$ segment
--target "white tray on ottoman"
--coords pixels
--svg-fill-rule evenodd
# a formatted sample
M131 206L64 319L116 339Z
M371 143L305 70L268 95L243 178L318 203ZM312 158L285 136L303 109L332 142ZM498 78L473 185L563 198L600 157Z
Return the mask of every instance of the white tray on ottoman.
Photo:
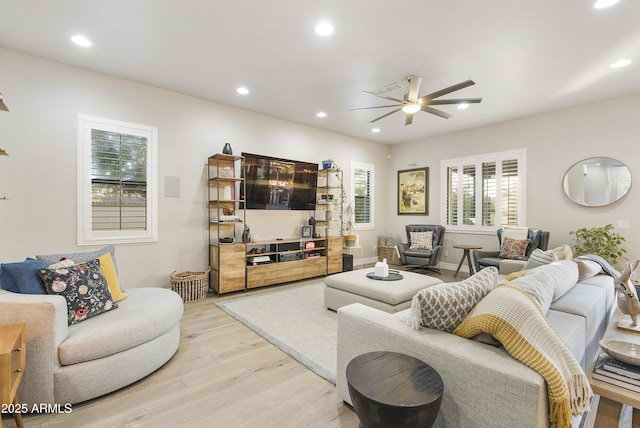
M330 275L325 278L324 301L326 307L335 311L339 308L354 303L360 303L390 313L394 313L409 308L413 297L417 292L425 288L441 283L440 279L412 272L404 271L399 272L404 278L396 281L385 281L369 278L365 275L374 271L374 269L362 269Z

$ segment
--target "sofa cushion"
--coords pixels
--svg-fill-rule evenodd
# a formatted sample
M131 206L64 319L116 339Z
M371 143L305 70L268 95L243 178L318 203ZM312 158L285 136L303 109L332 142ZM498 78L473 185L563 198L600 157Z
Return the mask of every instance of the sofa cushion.
M488 267L459 283L442 283L419 291L412 299L410 324L415 328L421 326L451 332L463 321L471 309L491 291L498 284L498 270L494 267Z
M537 267L557 261L556 257L553 250L544 251L541 249L537 248L532 251L529 258L523 268L524 269L531 269Z
M98 260L93 260L88 262L57 269L39 269L39 273L42 278L48 294L56 294L65 297L67 305L69 325L78 323L86 319L117 308L118 306L113 300Z
M527 248L529 244L529 240L525 239L521 240L516 240L508 237L504 237L502 243L501 250L500 248L499 258L508 258L521 257L525 255Z
M410 232L411 243L409 248L412 250L433 250L433 231L428 231L426 232Z
M548 320L560 337L567 345L576 359L581 365L583 370L587 370L584 364L585 357L586 321L584 317L556 310L550 309L546 315Z
M550 309L582 317L585 321L585 364L591 361L598 349L599 345L599 341L605 333L608 322L608 318L607 297L603 288L586 284L580 282L567 293L552 303Z
M39 269L48 267L45 264L35 259L27 258L24 262L4 263L0 266L0 287L8 291L26 294L47 294L38 272Z
M118 303L119 309L115 311L109 311L97 317L69 327L67 338L61 343L58 349L58 357L62 365L70 365L101 358L121 352L152 340L175 327L181 318L183 311L183 302L178 294L168 289L152 287L128 289L127 298Z
M564 260L541 266L530 270L525 276L515 279L511 283L527 292L538 301L544 313L547 313L552 302L561 297L577 283L578 273L577 264L570 260Z
M120 285L116 269L111 254L108 252L98 258L102 272L105 277L108 287L114 301L117 302L127 297L127 294L122 291Z
M594 276L602 272L602 268L600 264L590 260L580 259L577 258L573 260L578 264L579 275L578 278L580 281Z
M83 263L94 260L107 253L110 253L114 264L117 268L115 254L115 245L109 245L100 249L88 252L74 253L62 253L43 255L36 255L36 258L47 265L51 265L60 261L63 259L70 259L77 263Z

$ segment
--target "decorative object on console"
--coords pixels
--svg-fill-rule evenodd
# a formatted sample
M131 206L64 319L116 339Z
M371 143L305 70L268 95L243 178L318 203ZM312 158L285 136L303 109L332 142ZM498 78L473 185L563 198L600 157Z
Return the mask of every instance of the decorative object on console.
M222 153L224 154L231 155L233 154L232 147L231 149L230 143L225 143Z
M640 345L633 343L624 341L612 340L601 340L600 343L601 348L611 357L622 362L636 366L640 366Z
M628 315L632 318L630 324L624 323L621 321L618 322L618 328L630 330L636 332L640 332L640 327L637 326L637 318L640 313L640 302L635 288L630 279L632 273L637 267L640 262L640 259L635 261L632 266L628 261L626 268L619 277L614 279L614 283L617 293L617 302L618 306L623 313Z
M9 155L4 149L0 148L0 156L9 156Z
M313 236L313 228L312 226L308 226L305 225L301 226L301 238L312 238Z
M429 183L429 168L423 167L405 170L399 170L397 182L398 186L397 191L397 214L402 214L417 215L415 214L428 215Z
M0 93L0 110L9 112L9 111L8 107L4 104L2 93Z

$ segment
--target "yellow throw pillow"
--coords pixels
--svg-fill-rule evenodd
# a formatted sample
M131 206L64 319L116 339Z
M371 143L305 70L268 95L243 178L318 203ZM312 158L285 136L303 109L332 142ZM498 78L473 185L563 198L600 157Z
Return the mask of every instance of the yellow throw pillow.
M99 257L100 266L104 276L106 279L113 301L117 302L127 297L127 294L122 292L120 286L119 281L113 260L109 252Z
M518 278L526 275L530 270L531 269L526 269L528 270L522 270L510 273L505 278L506 281L511 281Z

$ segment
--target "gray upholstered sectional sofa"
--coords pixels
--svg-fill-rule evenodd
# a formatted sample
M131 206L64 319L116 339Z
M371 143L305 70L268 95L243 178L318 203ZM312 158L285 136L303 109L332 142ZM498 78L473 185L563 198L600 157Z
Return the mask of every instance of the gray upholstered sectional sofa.
M337 394L345 401L351 404L345 373L348 362L356 356L367 352L383 350L399 352L414 356L435 368L444 380L444 397L435 427L465 428L518 427L549 427L548 401L545 381L538 373L511 357L502 347L462 338L453 334L426 328L415 330L404 321L409 310L391 314L357 303L338 309L338 329ZM568 346L585 371L598 350L598 343L605 331L615 306L615 292L612 277L600 274L564 286L568 291L554 299L546 315L548 320ZM525 276L510 282L516 284L532 280ZM541 266L542 272L549 268Z

